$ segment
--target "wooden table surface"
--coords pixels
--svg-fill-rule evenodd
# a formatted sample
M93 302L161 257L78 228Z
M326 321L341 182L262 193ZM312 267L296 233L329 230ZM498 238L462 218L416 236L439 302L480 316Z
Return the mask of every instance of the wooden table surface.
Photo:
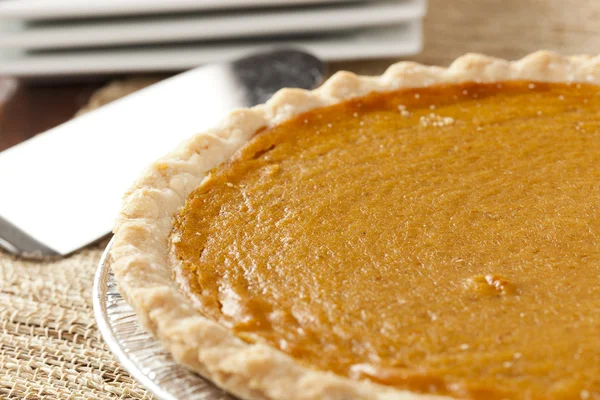
M567 54L585 53L600 54L600 0L429 0L429 13L424 24L425 43L424 52L410 59L423 63L445 65L464 53L475 51L510 59L518 58L541 48L554 50ZM93 92L107 83L109 78L84 83L54 84L26 83L0 77L0 151L63 122L72 117L78 109L84 105ZM348 69L358 73L379 74L395 59L332 64L331 70Z
M52 85L33 85L19 82L9 78L0 78L0 151L12 146L38 133L42 132L71 118L87 101L92 93L106 83L105 82Z

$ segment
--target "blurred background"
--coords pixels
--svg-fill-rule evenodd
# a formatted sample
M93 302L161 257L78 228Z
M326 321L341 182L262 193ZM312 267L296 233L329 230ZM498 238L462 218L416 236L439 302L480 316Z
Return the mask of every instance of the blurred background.
M327 61L329 73L344 69L363 74L381 74L393 61L406 60L445 66L466 52L479 52L513 60L543 48L566 54L600 54L600 0L387 0L357 1L323 0L0 0L0 151L84 113L186 69L208 62L228 59L265 46L300 46L308 49ZM84 399L152 399L151 395L127 374L102 340L92 310L94 274L107 241L102 241L66 258L43 262L20 259L0 251L0 398L37 399L71 398ZM21 167L0 167L0 200L11 199L28 214L55 205L48 197L59 201L64 192L48 183L40 190L40 181L51 181L40 170L53 172L48 163L61 164L61 153L73 153L86 161L101 158L100 173L117 159L112 142L103 136L108 130L98 123L99 140L92 141L93 152L100 157L88 157L90 152L74 152L70 143L58 142L54 148L43 141L43 150L23 161L9 158L11 151L0 153L0 157ZM108 204L97 199L115 179L91 180L94 212L73 214L87 225ZM65 224L47 224L43 218L31 219L56 237ZM0 243L2 239L2 218L6 209L0 209ZM97 142L108 143L103 152L94 146ZM81 191L81 180L75 180L74 192ZM65 174L57 173L51 176L61 182ZM66 168L79 172L82 168L72 168L67 159ZM26 188L35 195L23 195L22 187ZM29 179L20 179L24 172L30 172ZM13 189L7 188L6 182L13 182Z
M565 54L600 53L600 0L374 0L368 1L320 0L0 0L0 151L69 119L83 108L95 107L183 70L205 63L229 59L263 47L301 46L329 62L329 72L345 69L364 74L379 74L391 63L402 59L431 64L446 65L465 52L479 52L510 59L518 58L538 49L551 49Z

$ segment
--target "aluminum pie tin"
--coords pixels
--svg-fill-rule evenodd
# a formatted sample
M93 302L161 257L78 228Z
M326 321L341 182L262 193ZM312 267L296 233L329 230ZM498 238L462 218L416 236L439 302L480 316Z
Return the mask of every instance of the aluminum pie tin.
M118 292L117 285L110 267L111 260L108 254L112 244L112 240L104 251L95 276L93 290L93 302L95 318L99 329L109 348L126 370L158 399L163 400L175 400L179 399L194 400L236 400L237 398L227 393L204 378L176 363L166 349L149 333L138 323L136 315L134 311Z

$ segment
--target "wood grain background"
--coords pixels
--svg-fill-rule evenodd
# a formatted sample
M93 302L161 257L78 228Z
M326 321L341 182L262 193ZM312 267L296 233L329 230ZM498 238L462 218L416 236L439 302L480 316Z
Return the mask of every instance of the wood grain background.
M508 59L517 59L537 50L544 49L553 50L565 54L600 54L600 0L429 0L428 14L424 26L425 45L422 53L409 59L422 63L437 65L447 65L460 56L469 52L477 52ZM335 67L346 67L358 73L381 73L391 60L379 60L334 64Z
M588 53L600 55L600 0L430 0L428 15L424 23L425 44L423 53L409 59L428 64L447 65L455 58L467 52L479 52L514 60L539 49L550 49L566 54ZM74 115L77 110L85 104L93 92L107 83L106 79L92 82L71 84L47 84L19 82L0 77L0 151L38 133L63 122ZM331 70L347 69L362 74L380 74L394 59L358 61L331 64ZM113 84L107 92L114 92L117 85ZM100 94L98 102L104 98Z

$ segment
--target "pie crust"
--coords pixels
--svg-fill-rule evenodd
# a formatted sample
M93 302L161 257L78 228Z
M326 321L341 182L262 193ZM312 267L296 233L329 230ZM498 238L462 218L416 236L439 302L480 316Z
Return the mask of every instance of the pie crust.
M298 114L370 93L431 86L442 83L481 82L498 82L510 80L525 80L545 82L565 82L600 83L600 57L582 56L564 57L548 51L540 51L513 62L476 54L469 54L459 58L448 68L424 66L410 62L401 62L393 65L380 77L357 76L348 72L338 72L317 90L283 89L264 105L234 111L213 129L190 138L169 154L151 165L127 193L114 230L115 235L111 253L112 265L121 293L135 310L141 323L162 342L178 362L212 380L219 386L245 399L297 400L324 399L434 399L449 398L430 394L419 394L366 381L356 381L331 373L309 369L288 356L264 344L244 342L223 326L202 316L173 279L172 265L177 261L170 259L169 238L173 224L173 217L184 204L188 195L202 183L208 171L225 161L253 137L257 131L274 126Z

